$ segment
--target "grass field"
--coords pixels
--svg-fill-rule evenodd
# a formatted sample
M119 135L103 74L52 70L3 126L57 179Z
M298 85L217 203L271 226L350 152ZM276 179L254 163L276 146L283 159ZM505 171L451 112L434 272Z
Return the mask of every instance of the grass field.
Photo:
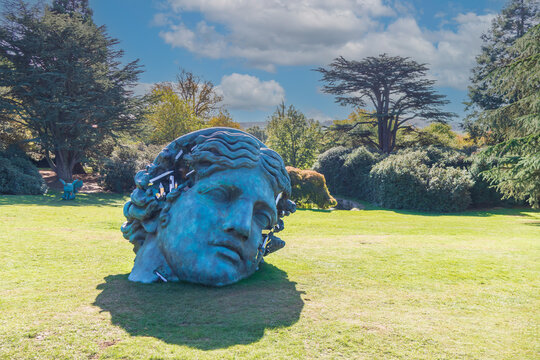
M369 209L361 211L299 211L286 219L286 230L279 235L288 243L284 249L267 257L267 263L251 278L226 288L211 288L186 284L137 284L126 281L134 256L131 246L121 235L123 197L103 194L81 195L71 204L58 200L58 193L45 196L0 196L0 359L202 359L237 358L452 359L540 359L540 212L522 209L482 211L445 215Z

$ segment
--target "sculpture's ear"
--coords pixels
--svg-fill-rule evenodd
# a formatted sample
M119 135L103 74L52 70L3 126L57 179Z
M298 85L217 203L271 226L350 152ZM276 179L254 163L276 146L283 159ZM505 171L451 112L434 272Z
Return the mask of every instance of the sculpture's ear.
M162 212L159 216L160 226L163 228L165 228L168 224L170 220L170 216L169 216L168 212L163 212L162 210Z
M59 179L60 182L64 185L66 185L66 183L63 179Z

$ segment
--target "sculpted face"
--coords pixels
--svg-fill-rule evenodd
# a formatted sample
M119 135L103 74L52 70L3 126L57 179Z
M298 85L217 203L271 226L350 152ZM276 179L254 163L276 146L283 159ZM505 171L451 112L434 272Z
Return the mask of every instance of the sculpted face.
M136 189L132 192L130 201L124 205L124 214L127 220L121 229L125 238L133 244L136 257L128 280L146 283L161 281L185 281L215 286L231 284L254 273L264 256L282 248L286 243L273 234L284 229L283 217L295 211L295 203L288 199L291 192L290 179L280 156L254 137L237 129L221 128L207 128L184 135L167 145L151 164L135 176Z
M218 172L209 177L198 180L193 187L183 193L170 208L167 221L158 231L157 239L158 245L169 267L181 280L219 286L233 283L250 275L256 271L258 263L257 258L258 249L262 242L262 230L274 225L277 220L275 197L269 182L259 167L230 169Z

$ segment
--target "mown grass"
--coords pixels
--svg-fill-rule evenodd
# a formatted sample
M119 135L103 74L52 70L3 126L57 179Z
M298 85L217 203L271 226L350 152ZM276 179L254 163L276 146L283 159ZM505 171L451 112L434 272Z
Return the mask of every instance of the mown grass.
M23 196L0 196L0 359L98 359L256 358L477 359L534 359L540 356L540 212L521 209L468 212L448 215L390 211L378 209L359 211L299 211L286 219L286 230L279 235L288 243L284 249L267 257L267 263L253 277L232 286L217 289L187 284L136 284L126 281L134 256L129 243L122 238L119 227L123 221L122 208L125 198L107 194L79 195L74 202L62 202L55 193L43 197Z

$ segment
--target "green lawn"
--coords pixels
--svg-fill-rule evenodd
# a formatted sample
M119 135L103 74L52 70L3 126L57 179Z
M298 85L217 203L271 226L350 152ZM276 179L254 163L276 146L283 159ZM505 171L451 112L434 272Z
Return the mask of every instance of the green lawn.
M0 359L90 359L107 358L130 359L308 358L427 359L540 359L540 212L529 210L500 210L443 215L370 209L362 211L299 211L286 219L286 230L279 235L288 243L284 249L267 257L267 262L251 279L223 288L210 288L186 284L136 284L126 281L134 256L131 245L122 238L119 228L123 221L122 208L125 198L113 195L81 195L72 203L58 201L58 193L45 196L0 196Z

